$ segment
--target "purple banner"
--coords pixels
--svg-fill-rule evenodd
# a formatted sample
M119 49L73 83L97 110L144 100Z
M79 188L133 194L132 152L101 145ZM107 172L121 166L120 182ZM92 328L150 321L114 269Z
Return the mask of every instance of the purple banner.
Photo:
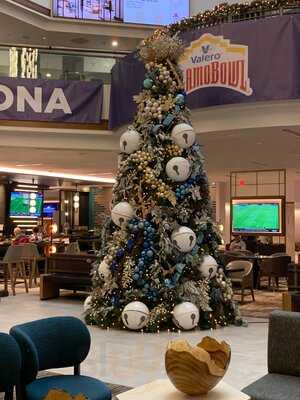
M103 95L103 85L101 81L94 82L53 80L12 78L0 77L0 120L46 121L51 122L76 123L101 123Z
M185 33L182 38L186 46L186 52L180 63L184 72L188 106L192 109L220 105L239 103L248 103L260 101L293 99L300 98L300 76L299 72L300 58L300 15L289 15L252 21L228 24L197 30ZM113 68L112 78L110 118L109 124L112 129L132 121L136 109L132 97L141 91L144 73L143 64L131 55L122 60Z

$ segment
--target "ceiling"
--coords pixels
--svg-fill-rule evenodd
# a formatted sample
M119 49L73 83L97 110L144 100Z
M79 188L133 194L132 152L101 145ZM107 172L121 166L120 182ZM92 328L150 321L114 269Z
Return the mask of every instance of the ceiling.
M138 37L131 37L123 33L120 25L113 29L112 33L109 35L104 32L100 24L92 26L91 34L87 29L87 24L74 21L77 25L77 30L72 30L69 26L69 22L61 19L53 19L53 30L47 29L45 23L45 29L26 22L26 19L21 20L0 11L0 43L3 44L27 45L32 47L37 46L57 48L70 48L88 50L118 52L130 52L134 50L142 39ZM65 31L56 31L54 22L58 20L61 25L65 24ZM118 46L113 48L112 44L112 40L117 40ZM70 23L74 23L71 19Z
M91 176L91 184L93 177L113 178L116 167L117 154L112 152L64 150L30 149L19 147L13 148L0 146L1 157L0 168L0 176L1 180L10 178L12 180L30 183L32 179L41 184L55 186L62 183L67 180L39 176L35 174L33 175L9 174L1 173L1 167L6 167L20 169L38 170L56 173L64 173L78 175L85 175L87 180ZM80 179L75 182L81 183ZM89 183L86 180L85 184Z
M227 181L230 171L236 170L248 170L285 168L296 173L300 174L300 126L299 127L247 129L213 133L205 133L199 134L198 139L203 146L203 152L205 156L207 170L211 180L218 181ZM13 148L0 146L1 155L0 170L1 175L1 166L78 174L90 176L113 177L117 168L117 151L68 150L28 149L19 147Z
M300 126L286 128L282 127L262 128L238 130L222 132L199 134L199 140L204 146L203 150L206 160L207 169L212 179L219 180L223 180L228 176L230 171L239 170L248 170L277 169L282 168L287 169L296 173L300 172Z

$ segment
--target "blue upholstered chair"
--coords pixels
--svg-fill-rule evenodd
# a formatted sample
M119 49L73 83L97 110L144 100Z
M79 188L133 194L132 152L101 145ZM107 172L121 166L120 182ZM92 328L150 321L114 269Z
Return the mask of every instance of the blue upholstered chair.
M51 389L60 389L65 391L74 396L81 394L85 395L88 400L111 400L111 391L105 384L96 379L80 375L80 365L85 359L89 353L91 340L89 332L83 322L76 318L70 317L55 317L35 321L16 326L11 329L10 333L17 341L21 350L22 358L22 368L20 389L18 391L18 397L22 399L31 400L43 400ZM37 375L39 371L51 369L63 368L65 367L74 367L74 375L63 375L51 376L37 379Z
M0 392L5 392L5 400L13 400L13 395L14 387L19 383L21 367L21 356L19 347L15 340L10 336L6 334L0 332Z

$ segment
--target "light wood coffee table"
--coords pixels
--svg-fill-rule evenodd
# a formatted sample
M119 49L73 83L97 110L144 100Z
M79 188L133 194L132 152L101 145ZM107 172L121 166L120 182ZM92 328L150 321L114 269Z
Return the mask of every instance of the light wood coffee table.
M160 379L162 380L157 380L145 385L136 388L127 392L121 394L116 397L120 400L250 400L250 397L234 388L223 382L219 383L213 390L206 395L202 396L191 397L184 394L176 390L176 389L168 379Z

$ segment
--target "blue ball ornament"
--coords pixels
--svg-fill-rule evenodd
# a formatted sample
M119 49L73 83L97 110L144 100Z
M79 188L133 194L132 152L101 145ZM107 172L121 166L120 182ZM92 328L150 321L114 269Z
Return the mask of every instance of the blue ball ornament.
M144 224L145 223L141 222L138 224L138 228L142 230L143 228L144 230Z
M152 258L154 254L152 250L148 250L147 252L147 256L148 258Z
M134 231L132 232L138 232L139 228L138 230L138 225L134 225L132 230Z
M182 94L178 94L175 99L175 104L179 105L183 105L185 102L185 96Z
M134 280L137 281L139 280L139 274L134 274L133 277Z
M113 261L110 268L112 272L115 272L117 269L118 265L116 261Z
M129 239L127 243L127 247L129 251L131 251L134 245L134 241L131 239Z
M124 256L125 253L123 249L119 249L116 254L116 257L120 258Z
M143 83L143 87L148 90L152 88L153 84L153 80L149 78L146 78Z

